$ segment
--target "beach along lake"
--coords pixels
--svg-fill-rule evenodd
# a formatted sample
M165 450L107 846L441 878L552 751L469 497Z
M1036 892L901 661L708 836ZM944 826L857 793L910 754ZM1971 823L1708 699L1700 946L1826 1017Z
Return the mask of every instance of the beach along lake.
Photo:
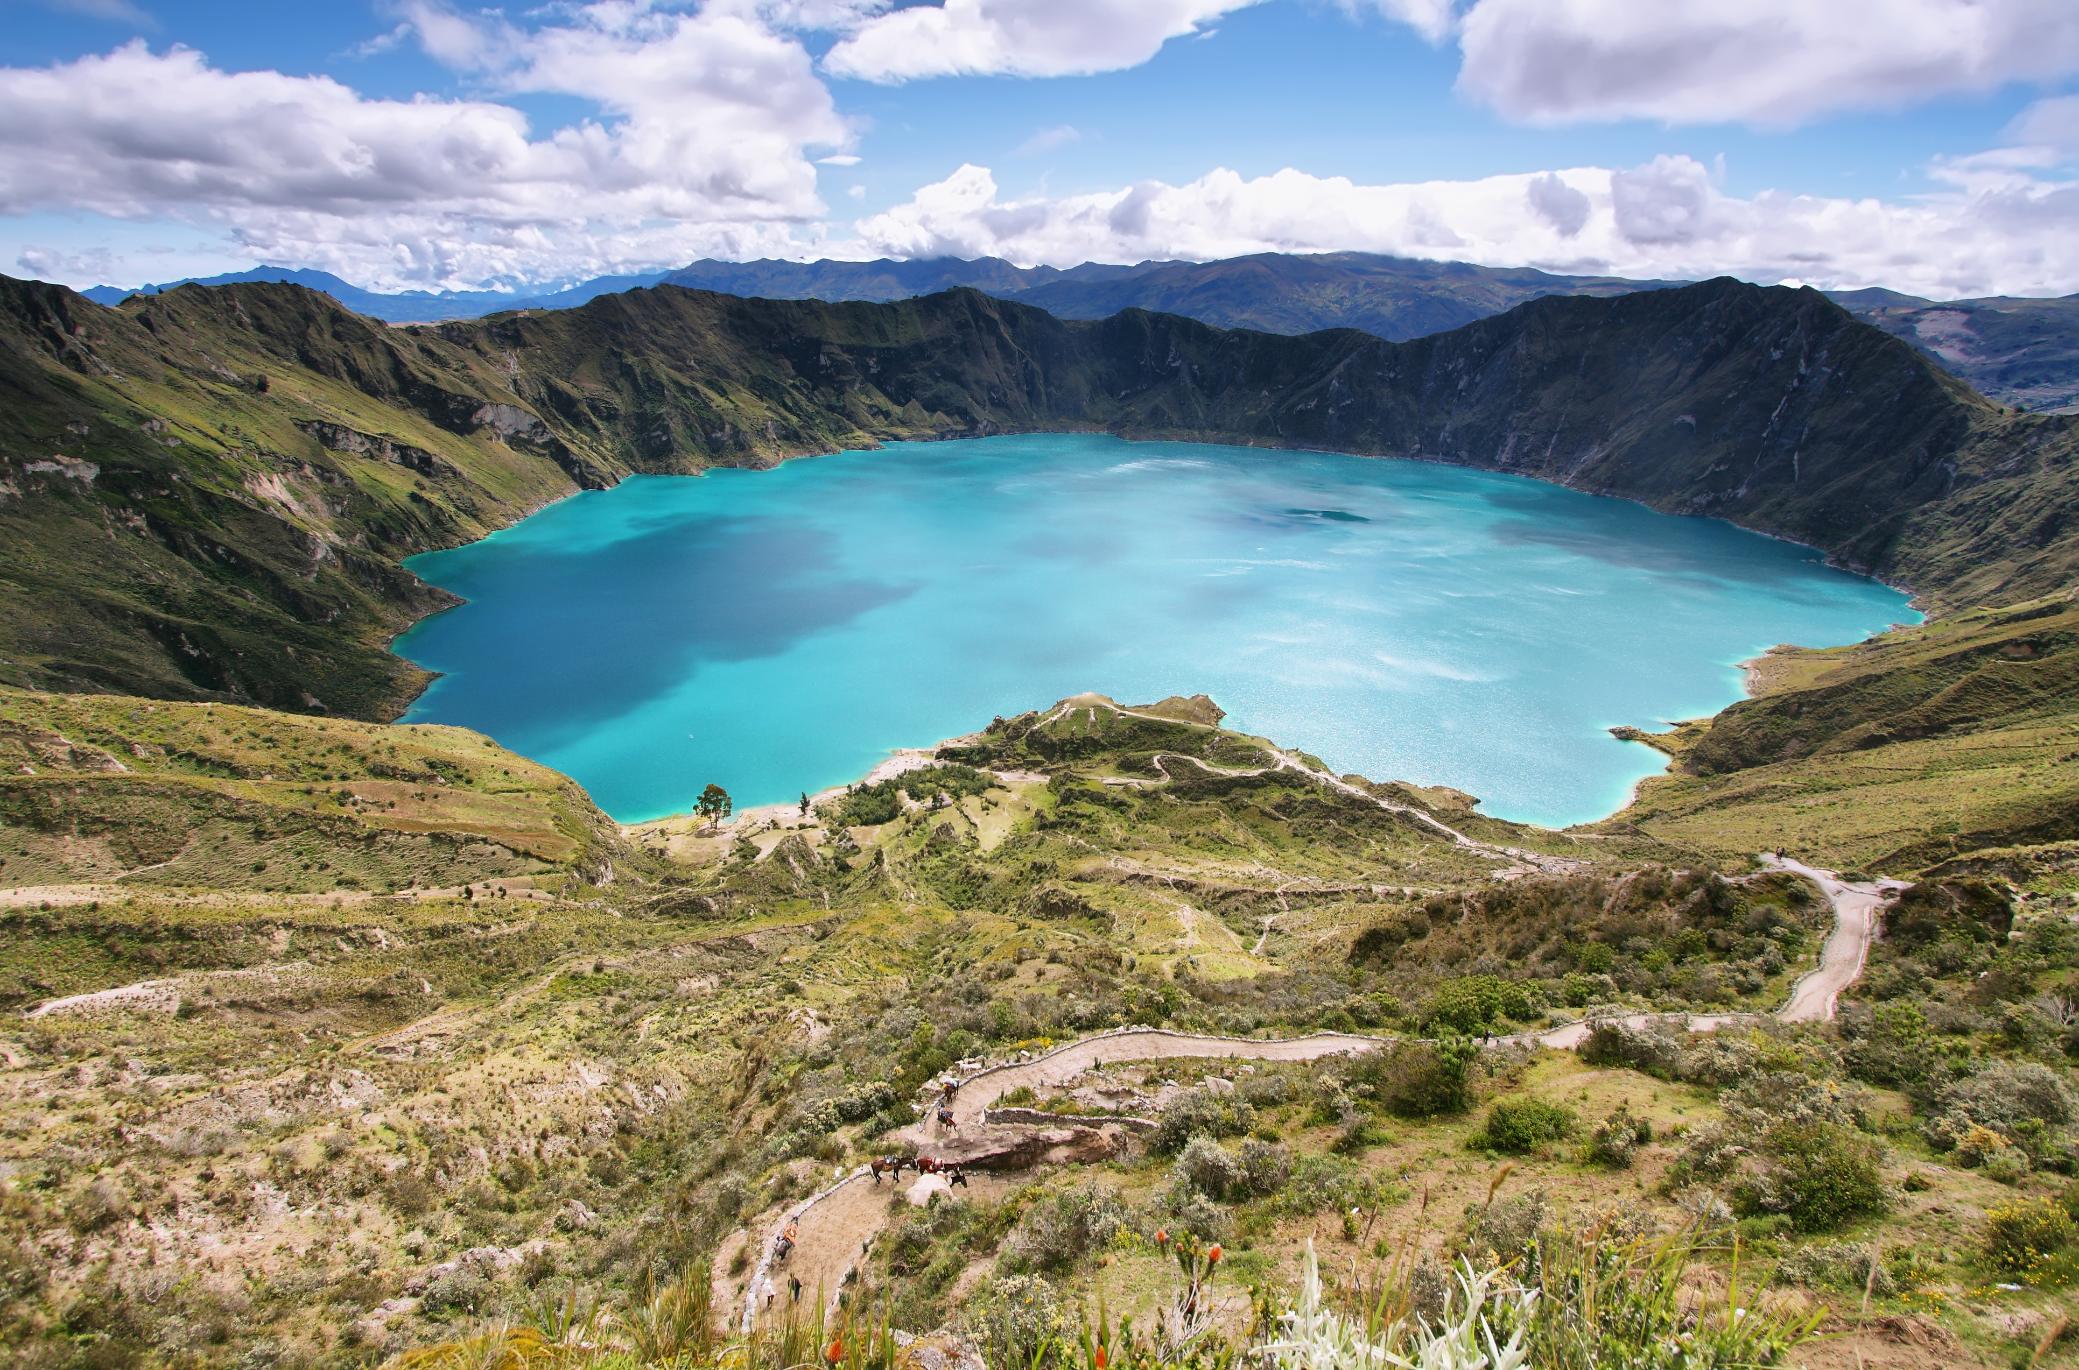
M574 777L616 818L631 822L688 810L707 782L724 785L741 809L857 779L892 748L925 745L1085 690L1133 703L1203 692L1228 711L1227 725L1317 754L1337 771L1460 788L1498 817L1558 826L1608 815L1662 758L1607 731L1711 714L1742 695L1741 662L1777 643L1844 644L1916 617L1899 591L1826 567L1815 552L1713 521L1678 517L1525 479L1410 461L1065 434L919 443L692 477L640 477L570 498L482 541L410 560L413 571L469 602L417 624L395 650L440 675L405 720L466 725Z

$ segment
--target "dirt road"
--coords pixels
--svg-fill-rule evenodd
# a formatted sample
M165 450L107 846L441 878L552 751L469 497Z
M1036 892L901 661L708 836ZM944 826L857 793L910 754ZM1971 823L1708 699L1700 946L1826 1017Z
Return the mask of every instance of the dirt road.
M1835 926L1822 949L1819 965L1795 984L1790 1001L1776 1015L1785 1022L1827 1021L1834 1018L1838 996L1860 977L1878 927L1881 908L1891 894L1904 887L1901 881L1859 883L1843 880L1836 873L1815 868L1794 860L1769 854L1762 857L1764 866L1800 875L1816 884L1827 898L1835 913Z

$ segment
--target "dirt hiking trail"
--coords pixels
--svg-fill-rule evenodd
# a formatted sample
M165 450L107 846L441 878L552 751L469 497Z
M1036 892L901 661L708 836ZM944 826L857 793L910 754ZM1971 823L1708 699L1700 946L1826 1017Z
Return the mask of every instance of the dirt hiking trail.
M988 1118L992 1105L1015 1089L1041 1092L1067 1085L1089 1070L1108 1064L1192 1058L1301 1062L1373 1050L1405 1039L1327 1032L1289 1039L1245 1039L1133 1026L1080 1039L1031 1058L985 1067L960 1078L952 1101L953 1129L922 1121L903 1133L920 1154L957 1149L968 1139L1042 1132L1046 1124ZM748 1332L767 1309L779 1314L791 1300L788 1274L800 1279L807 1299L818 1289L833 1302L903 1197L920 1204L945 1181L930 1176L877 1185L863 1166L819 1193L798 1202L750 1237L754 1267L742 1289L741 1329ZM1901 882L1862 883L1769 853L1760 859L1766 868L1797 874L1815 884L1832 907L1835 920L1816 967L1797 980L1789 1000L1772 1015L1749 1013L1694 1014L1641 1012L1603 1020L1639 1026L1656 1021L1679 1025L1691 1032L1709 1032L1770 1016L1787 1023L1832 1020L1839 995L1859 978L1880 924L1881 909ZM1595 1024L1583 1021L1490 1038L1487 1047L1530 1044L1563 1051L1578 1048ZM774 1243L790 1221L797 1225L797 1244L785 1264L773 1260ZM1005 1192L1015 1181L970 1170L976 1193ZM717 1266L717 1287L733 1283Z

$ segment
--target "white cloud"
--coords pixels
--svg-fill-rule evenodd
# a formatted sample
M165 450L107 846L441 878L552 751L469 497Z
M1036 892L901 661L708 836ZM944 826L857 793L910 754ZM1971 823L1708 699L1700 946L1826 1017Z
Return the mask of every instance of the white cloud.
M1765 192L1745 199L1721 192L1709 168L1689 157L1663 156L1631 169L1584 168L1458 181L1366 185L1289 170L1248 180L1224 168L1180 186L1150 180L1117 190L1052 198L1004 198L988 168L967 165L898 206L856 222L853 250L863 254L1001 256L1023 263L1219 258L1264 251L1353 250L1638 277L1693 278L1730 273L1758 281L1800 280L1835 289L1877 284L1933 296L2067 292L2079 285L2079 183L2025 177L1978 188L1952 183L1938 193L1898 202Z
M22 249L15 263L29 278L54 281L98 282L107 279L115 265L115 255L106 249L94 248L75 250L37 246L29 246Z
M817 159L818 164L842 168L847 168L859 165L863 159L855 154L844 153L828 155Z
M1904 107L1944 95L1987 91L2012 82L2044 80L2079 71L2079 6L2068 0L1616 0L1478 0L1461 20L1459 90L1513 119L1542 123L1633 118L1787 126L1843 110Z
M823 66L833 74L882 83L948 75L1003 74L1040 77L1089 74L1135 67L1151 59L1168 40L1200 32L1213 19L1261 0L943 0L943 4L899 9L866 20L826 52Z
M752 9L719 3L691 13L654 11L644 0L607 0L575 12L569 21L522 32L495 16L465 17L427 0L414 0L399 12L414 38L491 89L578 95L600 113L539 135L517 109L490 99L371 99L328 77L220 71L193 49L153 52L140 42L59 66L0 70L0 215L76 209L122 218L222 223L260 259L305 261L375 285L472 285L490 279L562 277L619 252L654 252L648 263L674 262L741 242L765 248L824 214L809 149L844 150L853 137L799 42L767 28Z
M1338 7L1354 19L1368 12L1375 13L1388 20L1409 25L1431 43L1438 43L1448 37L1455 24L1455 0L1337 0Z

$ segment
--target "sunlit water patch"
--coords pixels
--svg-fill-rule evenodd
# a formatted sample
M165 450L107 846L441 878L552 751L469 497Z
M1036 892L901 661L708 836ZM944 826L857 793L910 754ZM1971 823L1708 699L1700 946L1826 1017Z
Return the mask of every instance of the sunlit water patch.
M682 812L711 780L748 806L855 779L894 747L921 745L1087 689L1133 702L1204 691L1229 711L1229 724L1318 754L1340 771L1460 787L1498 816L1556 825L1607 815L1660 758L1606 730L1710 714L1741 695L1739 663L1777 642L1847 643L1914 616L1899 592L1825 567L1814 552L1711 521L1678 518L1524 479L1413 462L1058 434L914 444L693 478L641 477L564 501L473 545L413 558L413 570L470 602L419 624L396 650L441 674L407 718L467 725L571 775L622 821Z

